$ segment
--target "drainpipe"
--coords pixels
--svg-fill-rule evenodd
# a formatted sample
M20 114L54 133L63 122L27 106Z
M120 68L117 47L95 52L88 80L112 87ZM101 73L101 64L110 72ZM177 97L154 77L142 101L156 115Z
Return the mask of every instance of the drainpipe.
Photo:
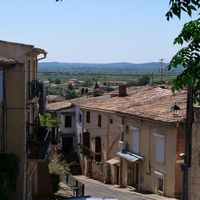
M120 187L122 187L123 186L122 181L123 166L123 160L121 156L120 158ZM120 137L120 141L122 141L123 143L124 139L124 126L123 128L124 124L124 117L122 117L122 123L120 129L121 127L120 131L121 131Z

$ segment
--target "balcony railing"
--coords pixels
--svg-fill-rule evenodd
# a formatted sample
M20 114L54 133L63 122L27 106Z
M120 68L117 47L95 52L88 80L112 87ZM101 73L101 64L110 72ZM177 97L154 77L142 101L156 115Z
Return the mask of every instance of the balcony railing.
M38 160L45 161L47 158L49 154L50 148L50 144L52 144L48 141L42 141L44 142L38 141L33 141L28 143L28 158L34 160Z
M70 189L69 192L74 197L83 197L84 195L85 188L84 184L74 177L74 176L67 172L66 175L67 176L61 177L61 180L67 184Z
M101 160L101 154L103 153L99 152L95 152L93 151L89 148L81 144L80 145L81 153L88 156L89 158L98 162L102 161Z
M35 80L33 80L29 82L28 85L29 99L32 99L36 97L39 97L39 81Z
M45 161L47 158L49 154L50 150L51 142L49 138L50 136L50 129L48 129L45 135L42 140L42 137L36 140L30 141L28 141L27 146L28 155L28 159L38 161Z

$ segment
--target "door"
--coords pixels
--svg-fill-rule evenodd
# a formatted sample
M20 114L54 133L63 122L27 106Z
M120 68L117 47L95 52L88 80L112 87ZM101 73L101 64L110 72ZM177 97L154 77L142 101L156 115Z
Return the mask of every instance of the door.
M137 163L133 163L133 186L136 188L134 189L139 189L139 164Z
M120 170L119 166L115 165L116 175L116 184L120 185L119 178L119 170Z
M73 137L63 137L62 140L62 149L64 153L69 153L73 151Z

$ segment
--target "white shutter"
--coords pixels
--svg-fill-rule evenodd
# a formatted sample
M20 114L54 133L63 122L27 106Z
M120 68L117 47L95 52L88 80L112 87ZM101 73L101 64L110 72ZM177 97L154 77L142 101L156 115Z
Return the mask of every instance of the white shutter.
M156 134L154 134L155 142L155 159L157 162L164 163L165 157L165 139L164 135Z
M139 129L134 127L131 127L131 151L135 153L139 153Z

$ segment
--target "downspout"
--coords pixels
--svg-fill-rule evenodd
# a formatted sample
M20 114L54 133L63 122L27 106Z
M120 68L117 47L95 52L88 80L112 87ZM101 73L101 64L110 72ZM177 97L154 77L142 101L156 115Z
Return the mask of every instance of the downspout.
M39 60L45 59L47 55L47 52L44 52L43 55L43 57L37 59L37 63Z
M124 158L120 157L120 187L123 187L122 178L123 168L122 170L123 166L123 159ZM124 139L124 131L121 131L120 139L123 143ZM124 124L124 117L122 117L122 127Z

